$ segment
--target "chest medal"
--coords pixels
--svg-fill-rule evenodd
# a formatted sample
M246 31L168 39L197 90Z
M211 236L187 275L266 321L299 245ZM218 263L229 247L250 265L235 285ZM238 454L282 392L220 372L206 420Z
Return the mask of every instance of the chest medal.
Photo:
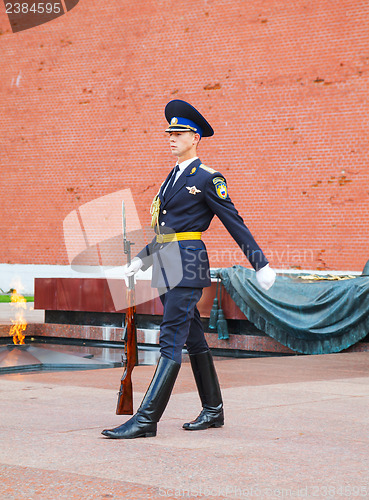
M189 194L196 195L196 194L201 192L201 190L197 189L196 186L189 187L187 186L186 188L189 192Z

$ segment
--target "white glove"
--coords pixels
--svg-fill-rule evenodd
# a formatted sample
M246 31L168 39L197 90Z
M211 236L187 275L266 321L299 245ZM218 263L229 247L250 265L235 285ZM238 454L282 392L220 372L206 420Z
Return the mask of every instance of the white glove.
M268 263L267 265L257 271L256 272L256 277L259 284L264 290L268 290L274 283L275 282L276 274L273 269L270 268Z
M133 276L141 269L143 265L143 261L140 258L136 257L130 262L132 263L128 265L128 264L123 267L123 277L127 287L128 285L128 277ZM136 283L136 278L135 281Z

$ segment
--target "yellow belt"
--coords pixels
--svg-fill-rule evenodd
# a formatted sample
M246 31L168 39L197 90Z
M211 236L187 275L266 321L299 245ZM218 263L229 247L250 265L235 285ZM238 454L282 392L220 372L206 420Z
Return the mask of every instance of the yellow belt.
M201 240L201 237L202 233L200 232L183 232L179 233L161 234L160 234L156 236L156 242L159 243L166 243L174 241L189 240Z

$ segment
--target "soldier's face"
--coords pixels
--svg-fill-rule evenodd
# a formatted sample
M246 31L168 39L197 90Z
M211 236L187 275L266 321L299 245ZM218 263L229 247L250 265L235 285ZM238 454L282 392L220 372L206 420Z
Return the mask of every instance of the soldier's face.
M170 132L169 137L170 148L173 155L184 161L190 158L195 155L198 142L199 135L192 132Z

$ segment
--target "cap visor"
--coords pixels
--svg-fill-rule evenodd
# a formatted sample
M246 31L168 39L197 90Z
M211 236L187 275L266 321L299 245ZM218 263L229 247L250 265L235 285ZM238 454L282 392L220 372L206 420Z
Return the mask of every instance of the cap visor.
M188 132L199 133L194 130L188 127L184 127L174 126L166 129L165 132Z

